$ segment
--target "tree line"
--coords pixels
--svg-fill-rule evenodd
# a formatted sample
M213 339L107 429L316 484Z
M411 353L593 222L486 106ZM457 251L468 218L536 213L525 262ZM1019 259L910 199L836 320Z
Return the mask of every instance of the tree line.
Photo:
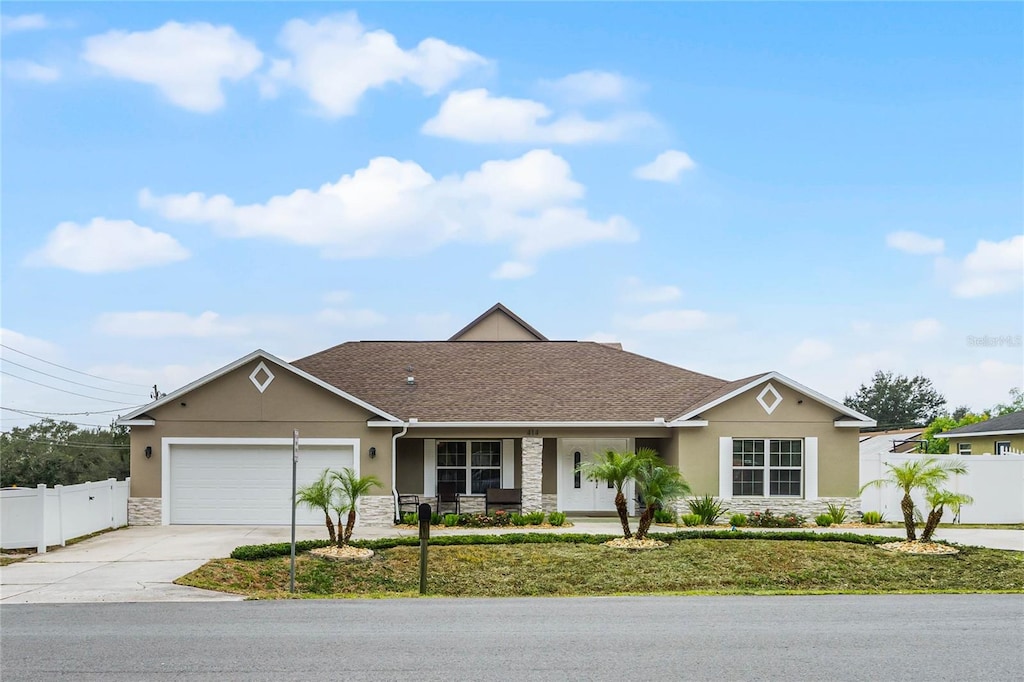
M27 427L14 427L8 432L0 433L0 487L33 487L39 484L54 485L72 485L89 481L101 481L109 478L124 479L129 475L129 429L112 424L108 427L82 428L72 422L44 419Z

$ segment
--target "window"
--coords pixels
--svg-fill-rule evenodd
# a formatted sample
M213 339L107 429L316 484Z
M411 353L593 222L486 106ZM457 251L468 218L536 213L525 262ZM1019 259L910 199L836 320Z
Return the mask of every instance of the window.
M581 451L575 451L573 456L574 460L574 489L581 489L582 475L580 469L582 458Z
M482 494L489 488L497 488L501 486L501 441L438 441L436 445L437 463L437 482L454 482L463 493Z
M746 496L801 497L802 490L803 441L798 439L733 439L733 496L740 497ZM767 496L765 490L765 481L767 477L768 483ZM768 458L764 457L767 450Z
M971 455L971 444L962 442L957 444L957 453L960 455Z
M1008 454L1011 448L1011 444L1010 441L995 441L994 452L997 455L1001 455Z

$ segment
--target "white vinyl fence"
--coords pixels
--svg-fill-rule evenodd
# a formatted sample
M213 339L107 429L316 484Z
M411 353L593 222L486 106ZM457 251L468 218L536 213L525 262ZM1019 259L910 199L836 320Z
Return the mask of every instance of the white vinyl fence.
M44 553L47 546L65 545L68 540L98 531L127 525L127 504L130 480L109 479L105 481L49 488L42 484L34 488L9 488L0 490L0 545L5 549L36 548L39 553Z
M951 491L970 495L974 500L973 504L963 506L958 520L962 523L1024 523L1024 455L938 455L942 459L964 464L968 470L968 474L951 476L943 487ZM882 488L869 488L861 494L861 511L881 511L887 521L902 521L900 504L903 494L901 489L888 486ZM887 476L886 463L899 464L919 458L923 455L884 453L862 455L860 461L860 485ZM917 508L927 515L923 491L915 491L912 495ZM953 516L947 508L942 523L952 522Z

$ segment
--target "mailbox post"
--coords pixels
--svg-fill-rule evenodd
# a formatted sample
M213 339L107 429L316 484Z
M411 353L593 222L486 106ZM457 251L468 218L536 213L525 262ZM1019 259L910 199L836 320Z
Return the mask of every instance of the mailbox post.
M420 580L419 591L421 595L426 594L427 588L427 551L430 534L431 510L430 504L425 503L421 503L418 510L420 549Z

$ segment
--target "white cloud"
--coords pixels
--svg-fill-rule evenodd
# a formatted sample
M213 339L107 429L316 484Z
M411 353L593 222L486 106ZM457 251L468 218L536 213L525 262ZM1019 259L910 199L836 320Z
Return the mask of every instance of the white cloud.
M48 236L44 246L27 257L27 265L57 267L90 274L128 271L167 264L186 259L191 255L172 236L141 226L129 220L109 220L105 218L94 218L86 227L73 222L61 222Z
M624 280L622 293L620 296L621 300L639 303L666 303L681 298L682 292L678 287L671 285L645 285L638 277L629 277Z
M217 313L210 311L204 312L197 316L191 316L185 313L160 311L108 312L100 315L96 322L95 329L105 335L136 338L162 338L177 337L206 338L241 335L249 332L247 328L236 323L225 322Z
M60 72L57 68L45 65L29 60L5 60L3 63L3 71L9 78L47 83L57 81L60 77Z
M1024 236L1019 235L999 242L980 240L975 249L960 262L943 259L938 260L937 269L944 280L951 281L953 294L960 298L973 298L1016 291L1024 286Z
M910 335L912 340L917 341L926 341L935 339L941 334L943 327L941 323L936 319L932 318L924 318L926 319L917 320L911 323L910 328Z
M60 359L62 355L60 348L54 343L41 339L29 336L9 329L0 328L0 343L31 355L39 356L45 359ZM18 355L4 349L0 349L0 356L17 361Z
M386 322L387 318L378 312L367 309L338 309L331 308L320 311L317 315L317 320L328 325L355 328L364 328L378 326Z
M828 343L820 339L810 338L801 340L798 344L791 352L789 356L789 364L796 366L805 366L819 363L832 357L834 352L832 346Z
M171 21L154 30L129 33L115 30L86 39L82 58L112 76L155 86L173 103L188 110L205 113L217 110L224 105L223 80L237 81L254 72L261 64L263 56L253 43L239 36L233 27L225 25L215 26L204 22L185 24Z
M470 50L433 38L424 39L413 49L403 50L393 35L383 30L366 31L354 12L323 18L314 24L298 19L287 22L278 40L290 54L290 58L275 60L263 83L262 92L267 96L275 96L281 84L299 87L327 115L334 117L352 115L361 99L368 90L381 88L392 83L411 83L429 95L440 91L472 69L486 64L487 60Z
M478 143L514 143L575 144L618 140L630 131L651 124L651 118L645 114L620 114L603 121L589 120L574 112L552 119L553 113L547 106L534 100L492 96L485 88L450 93L436 116L423 125L422 132L433 136Z
M547 150L535 150L515 159L485 162L478 170L436 179L414 162L382 157L371 160L367 166L315 190L299 189L287 195L274 196L261 204L237 205L230 197L219 195L208 197L201 193L156 197L147 190L140 192L140 202L171 220L209 224L222 233L232 237L273 238L322 248L325 256L339 258L359 258L398 253L422 253L448 242L510 243L517 260L531 262L546 253L593 242L634 240L637 235L625 217L614 215L604 220L594 220L576 202L585 191L573 178L567 161Z
M886 245L891 248L911 254L918 255L938 254L942 253L945 247L944 240L940 238L931 238L916 232L908 231L898 231L886 234Z
M938 363L933 372L934 383L947 398L951 406L965 404L976 410L982 410L990 407L997 402L1006 402L1009 390L1015 387L1021 387L1024 376L1024 364L1007 362L990 359L975 363L951 364L947 362Z
M543 89L572 103L579 104L601 101L619 101L625 98L631 90L636 88L630 80L617 73L595 70L588 70L572 74L556 80L547 80L540 82Z
M658 155L651 163L635 168L632 175L639 179L669 183L677 182L683 172L696 168L696 164L689 155L684 152L676 150L668 150Z
M495 279L522 279L530 276L534 274L536 270L535 266L528 263L513 261L506 261L499 266L490 276Z
M617 321L618 325L637 331L668 332L678 332L699 330L708 328L712 323L712 317L707 313L700 310L685 310L681 309L660 311L631 318L621 318Z
M0 15L0 33L6 35L17 32L24 31L46 29L50 24L46 17L42 14L37 14L11 15Z
M350 291L342 290L338 290L325 293L322 298L325 303L334 304L340 304L345 303L352 299L353 295Z

